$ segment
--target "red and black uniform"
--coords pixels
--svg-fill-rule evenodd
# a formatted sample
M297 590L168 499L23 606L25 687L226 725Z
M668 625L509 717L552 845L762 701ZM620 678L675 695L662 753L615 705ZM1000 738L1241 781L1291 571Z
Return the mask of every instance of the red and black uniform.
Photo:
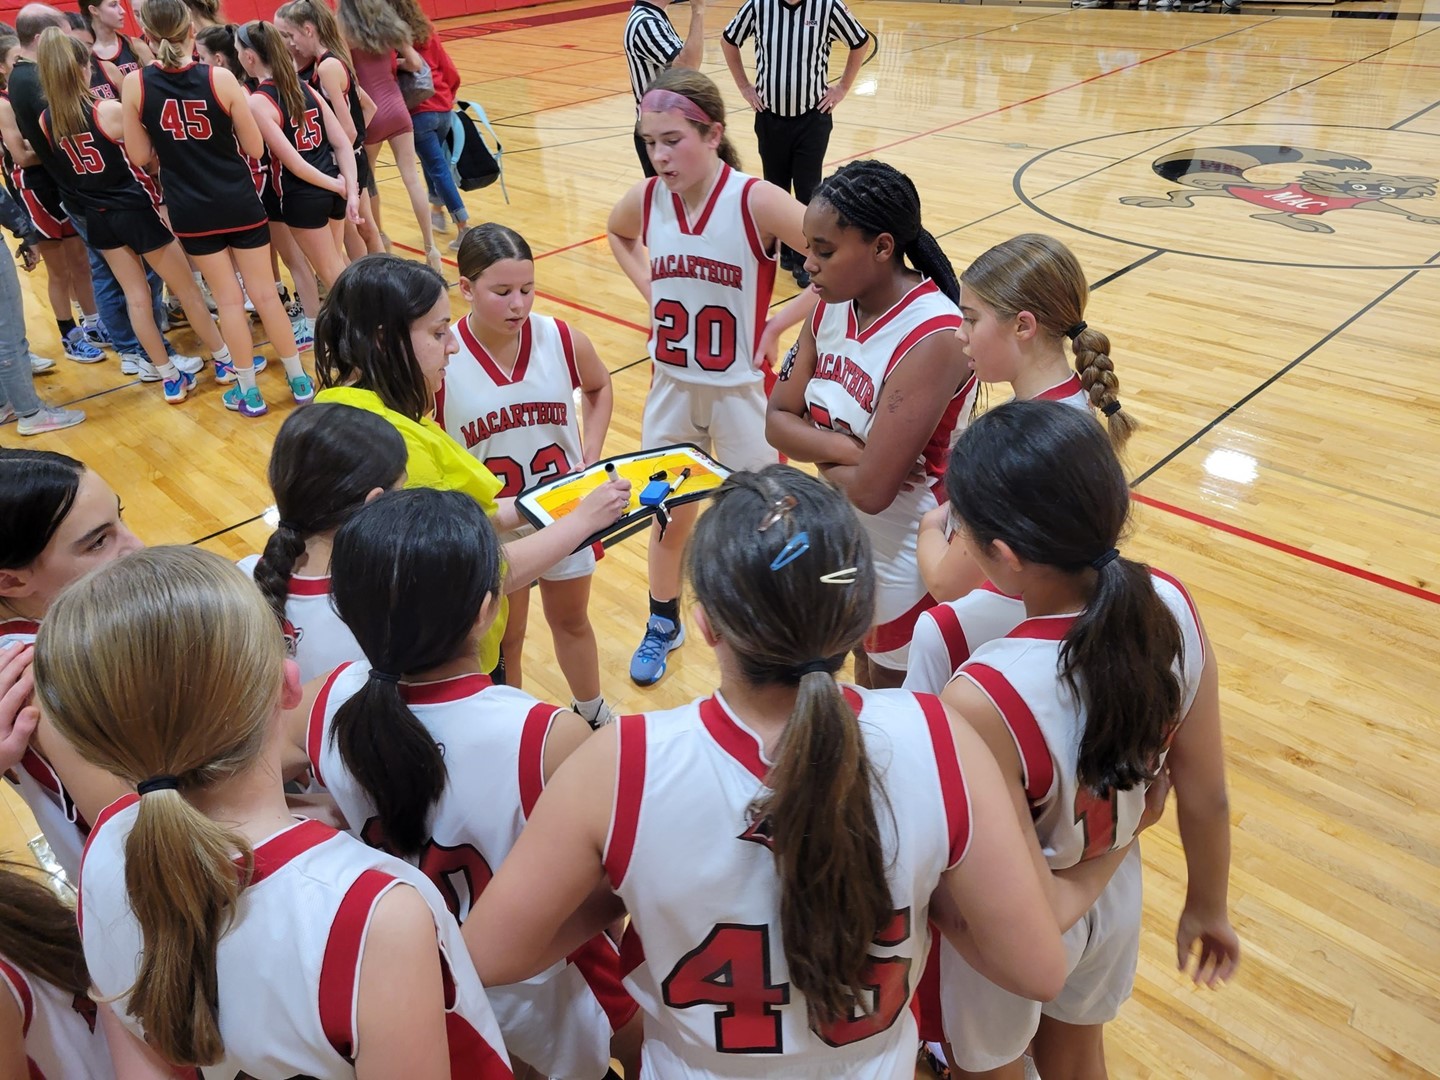
M28 212L41 236L46 240L59 241L77 234L61 202L63 192L60 185L47 169L47 156L43 150L35 150L44 164L23 167L17 166L6 149L2 157L11 192ZM22 58L14 65L6 91L1 92L11 103L20 132L33 148L37 141L26 127L25 119L30 116L38 117L44 99L39 84L38 69L32 61Z
M108 77L100 60L92 54L89 66L89 85L93 95L97 98L119 101L120 97L120 87Z
M364 151L366 125L357 85L350 68L343 59L326 49L308 66L299 71L299 77L317 93L325 96L332 109L338 113L343 105L348 111L356 133L353 144L356 154L357 176L357 191L373 187L368 155ZM331 57L341 63L346 73L345 102L337 102L329 99L318 73L321 65Z
M192 63L174 70L151 64L141 69L141 121L152 141L159 163L173 230L190 255L212 255L228 247L259 248L269 243L268 219L256 190L250 167L238 143L230 113L220 101L213 85L213 69L208 65Z
M132 71L140 69L143 65L140 59L134 50L130 39L124 35L117 34L117 43L113 57L101 55L99 44L92 46L92 53L96 58L113 64L119 71L122 77Z
M268 183L278 196L282 221L291 228L310 229L326 227L328 221L342 219L345 213L345 201L333 192L317 186L289 171L272 153L270 157ZM338 177L340 172L336 164L333 149L327 139L316 94L302 81L299 85L305 104L299 116L291 117L287 113L278 88L269 78L260 82L255 92L271 100L279 114L281 130L286 141L294 147L305 162L327 175Z

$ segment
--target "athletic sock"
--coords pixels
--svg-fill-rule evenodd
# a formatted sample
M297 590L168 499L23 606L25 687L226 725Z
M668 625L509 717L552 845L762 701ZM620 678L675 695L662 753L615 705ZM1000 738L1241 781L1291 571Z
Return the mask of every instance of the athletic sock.
M248 394L249 391L257 388L256 377L253 367L241 368L237 366L235 370L237 376L238 384L241 389L242 393Z
M650 595L650 614L668 619L677 625L679 624L679 618L678 597L667 601L660 601Z
M166 362L161 365L155 365L156 369L162 376L166 380L174 380L180 377L172 357L167 356Z
M72 319L61 319L57 318L56 320L60 335L63 338L76 328L76 322Z
M281 361L285 369L288 378L293 379L304 375L305 373L298 355L289 357L282 357Z
M227 363L231 361L231 355L227 346L223 346L212 354L212 361L217 365Z
M602 695L586 701L575 701L573 705L574 710L592 727L596 724L598 715L604 706L604 699Z
M88 314L82 315L81 325L87 328L95 327L100 324L100 318L98 312L94 314Z

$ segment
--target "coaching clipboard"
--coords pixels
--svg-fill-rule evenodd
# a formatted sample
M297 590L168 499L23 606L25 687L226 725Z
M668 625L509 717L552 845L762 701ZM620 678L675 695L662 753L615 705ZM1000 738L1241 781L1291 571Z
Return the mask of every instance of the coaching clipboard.
M521 514L532 524L540 529L571 513L583 498L606 481L607 465L613 465L617 474L632 482L630 502L624 514L612 525L586 539L580 548L599 542L606 547L646 529L662 507L671 508L706 498L725 481L731 471L692 444L679 444L605 458L585 468L542 483L521 493L515 500ZM641 501L649 488L652 501L657 490L651 478L663 472L671 489L659 505ZM682 481L681 473L689 470Z

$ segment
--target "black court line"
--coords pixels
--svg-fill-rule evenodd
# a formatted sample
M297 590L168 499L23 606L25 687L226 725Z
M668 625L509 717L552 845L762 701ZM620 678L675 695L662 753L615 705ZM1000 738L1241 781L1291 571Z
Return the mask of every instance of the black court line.
M191 547L219 537L229 532L262 519L264 515L263 512L201 537L190 542Z
M1405 125L1421 117L1440 106L1440 99L1390 126L1388 130L1396 130L1401 128Z
M1166 253L1163 249L1157 249L1106 276L1089 286L1089 291L1093 292L1113 282L1121 277Z
M1298 356L1278 370L1144 471L1130 484L1137 487L1232 416L1247 404L1273 385L1415 277L1421 270L1413 269L1338 325ZM1425 262L1429 266L1440 259L1440 251Z

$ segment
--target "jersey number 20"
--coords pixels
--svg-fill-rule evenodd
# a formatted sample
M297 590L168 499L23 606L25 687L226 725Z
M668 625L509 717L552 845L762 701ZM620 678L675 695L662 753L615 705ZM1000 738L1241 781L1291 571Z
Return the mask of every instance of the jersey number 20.
M736 360L737 323L734 314L727 308L716 305L708 305L695 314L693 351L695 362L704 370L716 372L727 370ZM666 298L655 302L653 314L655 358L658 362L680 367L687 367L687 355L683 346L691 328L690 312L678 300Z

